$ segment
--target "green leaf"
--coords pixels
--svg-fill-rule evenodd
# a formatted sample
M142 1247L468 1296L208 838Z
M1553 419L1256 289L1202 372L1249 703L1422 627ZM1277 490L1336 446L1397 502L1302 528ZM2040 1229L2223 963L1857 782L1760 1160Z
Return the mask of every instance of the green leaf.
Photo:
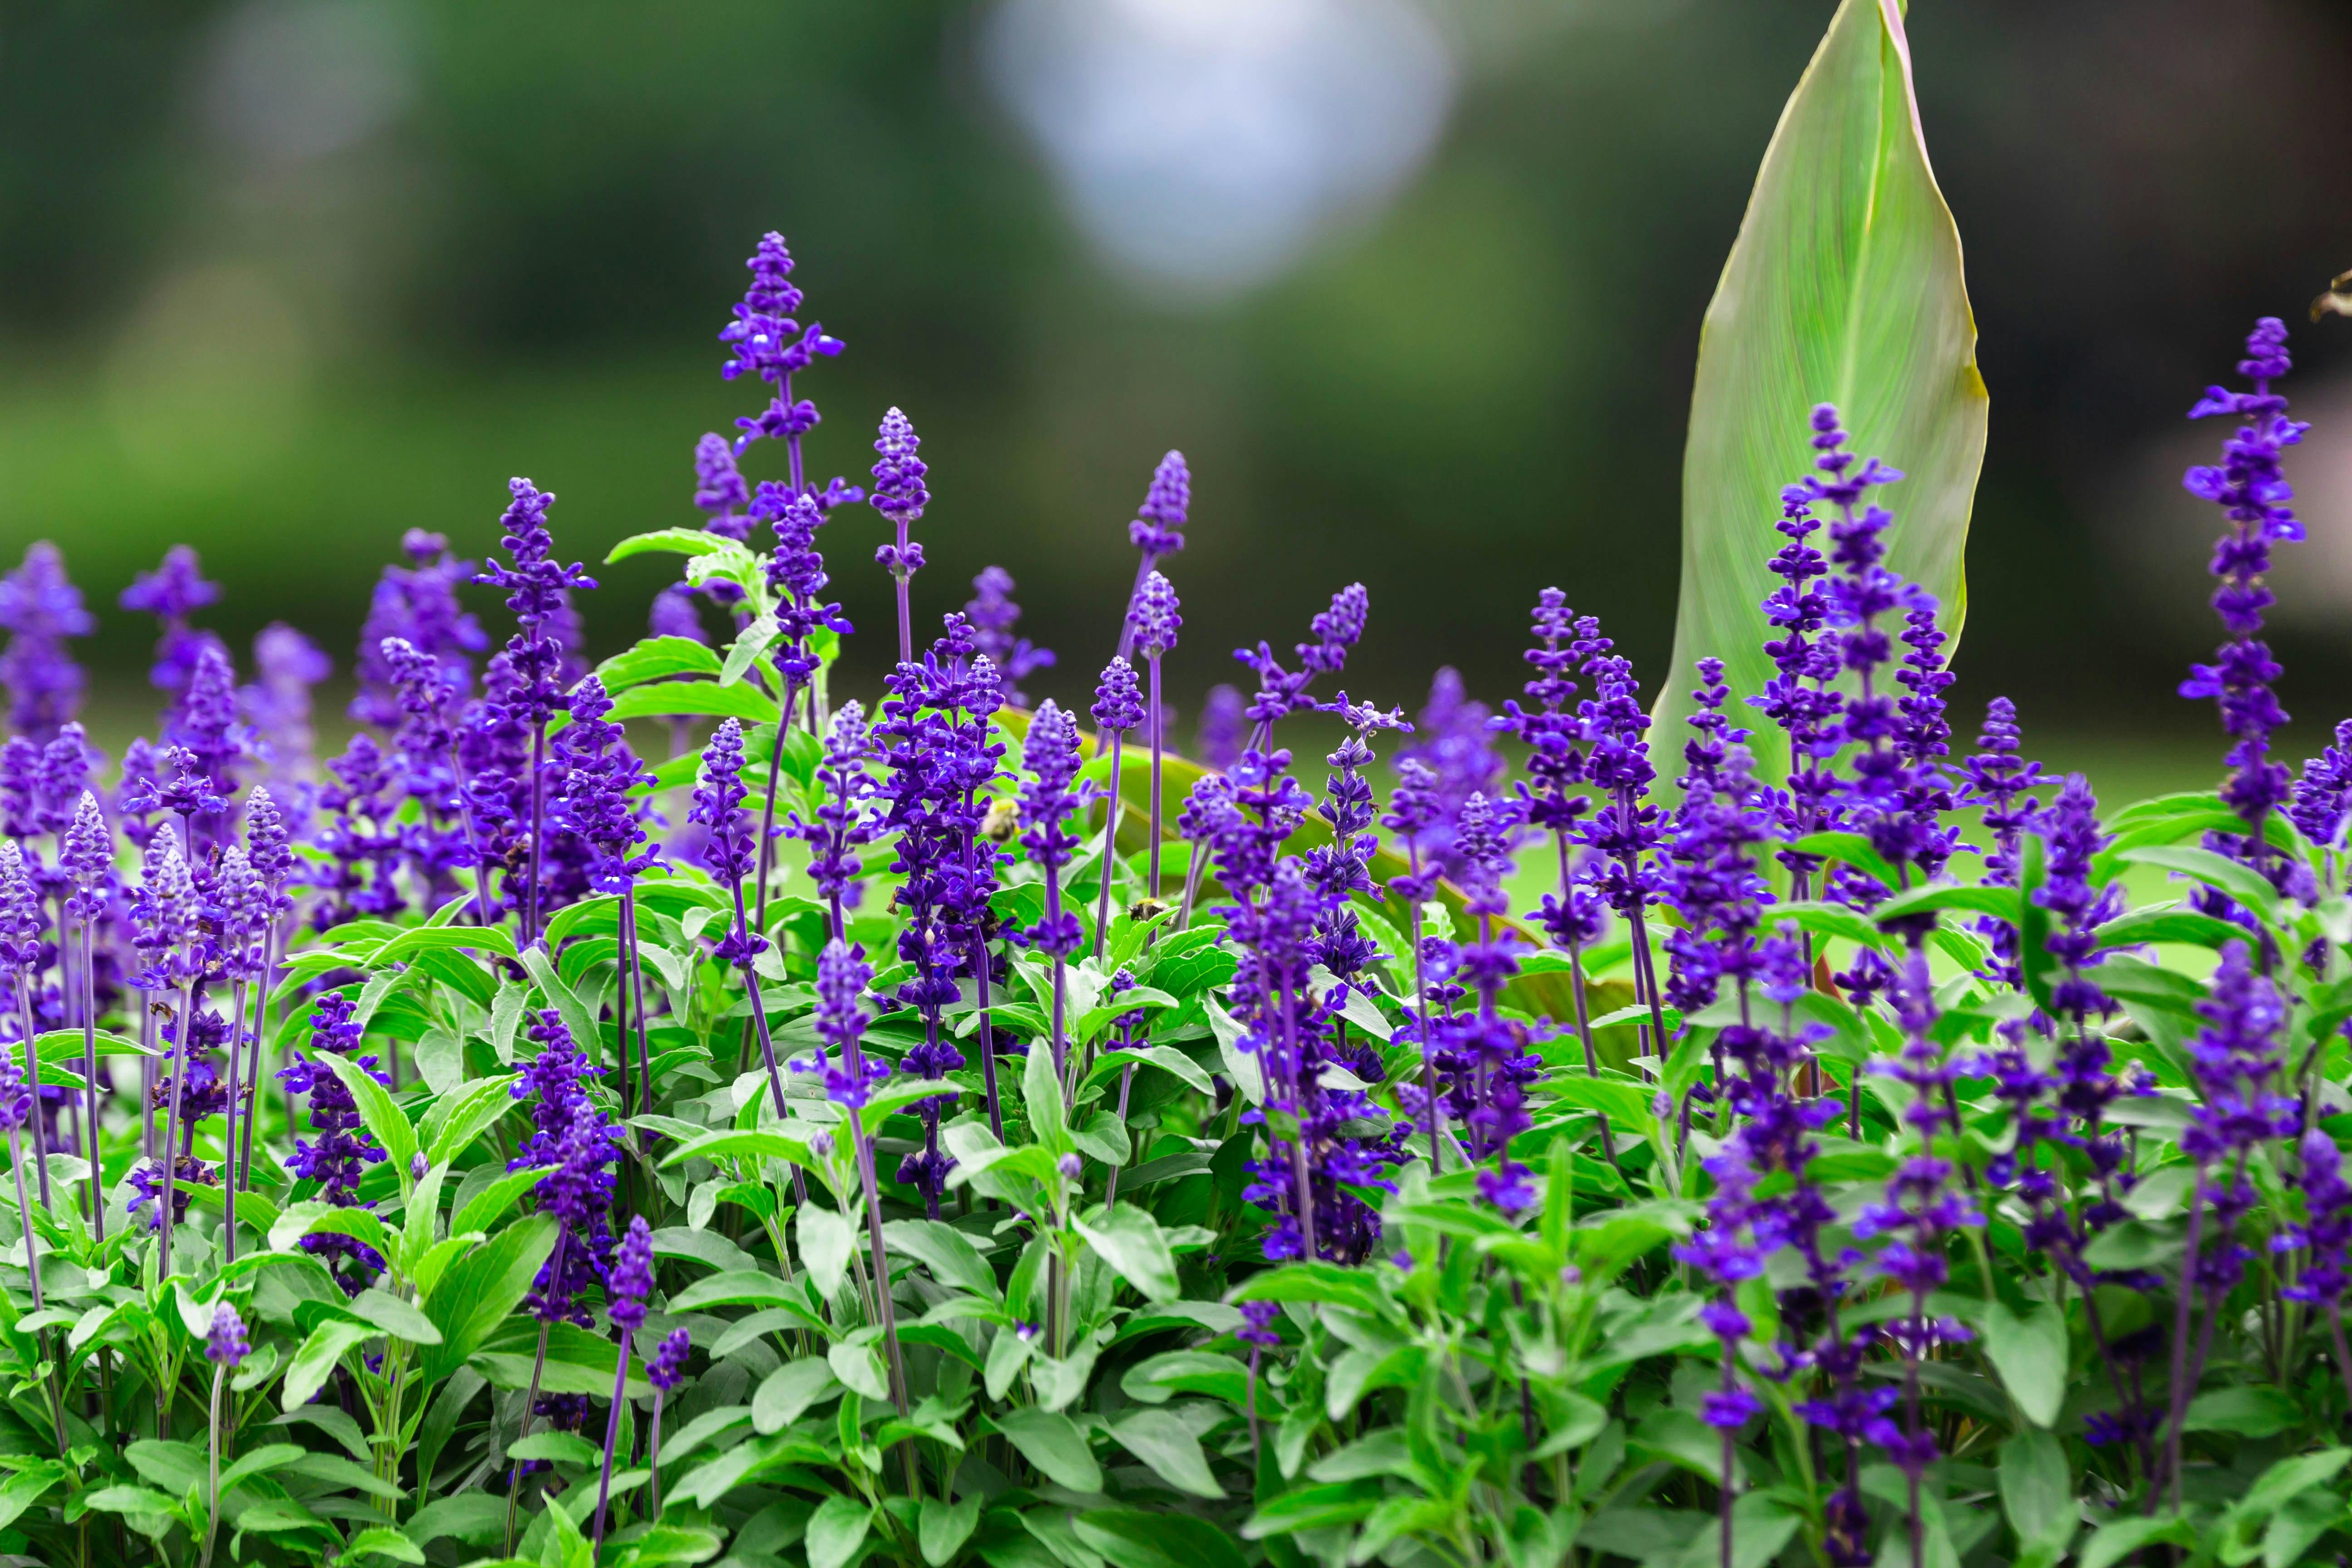
M1731 1519L1731 1568L1766 1568L1793 1536L1801 1520L1769 1491L1752 1491L1736 1500ZM1677 1568L1715 1568L1722 1562L1720 1531L1705 1530L1691 1542L1681 1555Z
M837 1493L824 1499L809 1519L803 1542L810 1568L842 1568L856 1555L868 1532L873 1513L870 1505Z
M994 1303L1001 1295L993 1272L963 1233L942 1221L908 1220L887 1222L882 1228L886 1246L892 1255L910 1257L926 1265L938 1283L963 1290Z
M1999 1463L1999 1488L2003 1510L2021 1544L2029 1549L2047 1545L2053 1563L2077 1525L2071 1469L2062 1442L2047 1430L2028 1430L2002 1444Z
M2249 1438L2267 1437L2291 1429L2303 1422L2301 1410L2291 1395L2274 1388L2245 1385L2216 1389L2192 1398L2182 1419L2182 1431L2220 1431Z
M442 1342L422 1352L422 1377L428 1385L455 1372L511 1316L553 1249L559 1227L553 1215L535 1215L509 1226L451 1266L425 1303L425 1312L440 1332Z
M378 947L364 963L367 969L381 969L392 963L423 952L469 949L496 952L509 959L517 955L512 936L499 927L427 926L408 929Z
M1028 1118L1036 1143L1058 1155L1071 1149L1066 1111L1050 1049L1032 1049L1025 1059L1021 1087Z
M357 1489L396 1502L408 1495L404 1489L378 1477L373 1470L341 1456L323 1453L309 1453L298 1458L286 1467L292 1473L328 1482L335 1486Z
M1896 0L1844 0L1786 106L1764 157L1742 226L1704 321L1685 458L1681 589L1670 679L1654 714L1658 734L1678 733L1691 710L1693 662L1710 654L1725 660L1733 691L1762 691L1773 669L1760 647L1768 629L1759 606L1779 584L1768 569L1782 487L1811 472L1809 410L1825 401L1840 407L1858 454L1881 456L1907 476L1888 498L1898 517L1887 565L1938 599L1946 629L1957 637L1966 608L1962 555L1987 430L1987 394L1975 360L1975 328L1965 288L1959 237L1930 168L1912 90L1908 42ZM1763 782L1777 782L1788 766L1780 733L1767 725L1751 740Z
M2021 1412L2038 1427L2048 1428L2055 1425L2067 1391L2068 1338L2064 1318L2057 1308L2046 1303L2032 1303L2018 1314L1996 1301L1988 1308L1983 1326L1985 1351Z
M310 1402L328 1379L344 1353L379 1332L373 1327L332 1318L315 1328L289 1363L281 1389L281 1408L290 1412Z
M2014 889L1975 885L1940 885L1914 889L1895 894L1871 909L1868 918L1882 924L1902 916L1950 910L1970 910L2014 921L2020 913L2019 896Z
M721 667L718 656L706 645L686 637L667 636L644 638L628 649L604 661L594 670L609 695L633 686L678 674L717 676Z
M1202 1351L1174 1351L1152 1357L1127 1370L1120 1385L1128 1398L1147 1405L1163 1404L1178 1393L1200 1393L1221 1398L1239 1409L1246 1403L1249 1387L1248 1364L1234 1357ZM1262 1408L1271 1402L1262 1394L1260 1403Z
M520 1103L510 1092L520 1075L508 1074L467 1084L460 1091L437 1101L424 1121L420 1130L427 1144L427 1162L438 1164L462 1152Z
M1169 1409L1145 1406L1124 1413L1109 1428L1112 1437L1176 1490L1204 1498L1222 1499L1224 1491L1213 1477L1198 1439L1183 1419Z
M1244 1568L1245 1559L1227 1531L1210 1521L1181 1513L1148 1512L1138 1510L1102 1510L1081 1512L1072 1521L1077 1540L1116 1568Z
M2196 911L2167 907L2132 910L2098 928L2095 934L2101 947L2126 947L2153 942L2203 946L2220 951L2233 943L2244 943L2250 935L2242 926Z
M2207 848L2183 846L2159 846L2126 850L2118 858L2128 863L2153 866L2183 875L2224 893L2252 913L2274 921L2278 914L2280 897L2266 877L2250 868Z
M710 1276L694 1282L672 1299L670 1308L676 1313L722 1305L780 1303L789 1306L805 1306L798 1289L775 1276L753 1270L739 1270Z
M808 1273L822 1296L829 1300L840 1291L856 1243L855 1228L847 1216L814 1201L795 1215L795 1235Z
M723 687L733 685L740 680L755 660L773 644L779 634L779 626L773 614L762 616L739 632L730 647L719 675L718 683Z
M387 1557L404 1563L422 1565L427 1561L420 1547L399 1531L389 1527L378 1526L362 1531L345 1543L339 1561L348 1562L373 1555Z
M349 1309L386 1334L421 1346L440 1345L444 1336L429 1317L408 1301L382 1289L373 1289L362 1291L350 1300Z
M632 719L684 716L735 717L748 724L775 724L778 715L775 700L744 683L721 686L707 681L659 681L635 687L618 695L607 718L615 723Z
M544 947L535 945L523 951L522 963L549 1005L556 1009L573 1044L593 1061L602 1060L603 1038L593 1014L570 986L560 978Z
M2100 1527L2084 1544L2077 1568L2110 1568L2147 1545L2163 1542L2188 1544L2197 1539L2194 1525L2189 1521L2169 1514L2155 1517L2127 1518Z
M1234 1302L1262 1300L1310 1302L1349 1307L1381 1317L1394 1316L1394 1310L1371 1273L1318 1261L1296 1263L1254 1275L1231 1295Z
M396 1251L379 1218L368 1208L338 1206L317 1200L306 1200L289 1206L270 1226L268 1238L271 1250L282 1252L294 1250L302 1237L314 1234L334 1234L352 1237L383 1256Z
M918 1540L924 1561L933 1568L945 1568L972 1532L978 1522L981 1500L975 1493L952 1502L928 1497L919 1505Z
M831 1366L825 1358L809 1357L785 1363L768 1375L754 1395L751 1410L755 1430L763 1436L782 1430L798 1419L812 1405L839 1390Z
M501 1174L471 1195L452 1216L449 1234L458 1236L472 1232L488 1233L524 1194L529 1192L549 1173L544 1168L529 1167Z
M1089 1494L1102 1490L1102 1476L1083 1432L1068 1415L1031 1406L1004 1411L995 1418L998 1428L1026 1460L1049 1479L1074 1491Z
M2232 1507L2231 1512L2246 1516L2267 1517L2303 1491L2329 1482L2352 1457L2352 1449L2339 1447L2311 1454L2283 1459L2271 1466Z
M392 1099L387 1089L354 1059L331 1052L320 1052L315 1060L333 1070L352 1096L364 1126L374 1138L404 1183L412 1158L417 1151L415 1129Z
M585 1468L597 1467L601 1462L602 1450L577 1432L541 1430L510 1445L508 1451L513 1457L527 1460L569 1463Z
M1142 1210L1122 1203L1104 1212L1075 1220L1075 1229L1107 1264L1150 1301L1175 1300L1181 1293L1171 1252L1158 1222Z
M699 529L674 527L634 534L616 543L607 554L606 565L644 553L670 552L694 557L721 552L736 542ZM662 642L686 642L685 638L651 639ZM647 644L640 643L632 652L642 650ZM608 666L620 660L606 661Z
M1897 888L1901 879L1898 873L1864 835L1850 832L1832 831L1809 834L1794 841L1790 848L1836 860L1869 875L1889 889Z

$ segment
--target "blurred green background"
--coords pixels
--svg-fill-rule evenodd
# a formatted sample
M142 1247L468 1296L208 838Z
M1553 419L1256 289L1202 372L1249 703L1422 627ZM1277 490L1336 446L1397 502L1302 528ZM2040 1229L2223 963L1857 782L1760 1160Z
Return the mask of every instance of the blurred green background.
M992 561L1013 572L1029 633L1065 658L1033 690L1077 693L1108 654L1134 562L1123 531L1161 450L1183 448L1196 479L1192 544L1175 564L1188 624L1170 679L1185 726L1240 643L1294 641L1335 586L1364 580L1375 609L1349 689L1414 708L1443 662L1489 702L1515 692L1526 607L1547 582L1601 616L1655 689L1671 634L1681 443L1699 322L1777 113L1833 8L1831 0L1005 0L1001 4L374 0L55 0L0 16L0 552L54 538L102 620L83 651L106 712L133 713L152 629L112 601L172 542L194 543L227 596L203 618L240 647L270 619L303 626L346 668L373 573L412 525L482 552L513 473L554 489L564 553L593 560L625 532L689 521L693 441L754 405L718 376L719 328L761 230L787 234L808 307L849 349L801 382L826 416L810 445L816 471L862 478L878 415L904 405L933 466L918 605L928 623ZM2213 521L2178 494L2178 468L2220 438L2180 419L2261 312L2295 326L2298 408L2324 421L2297 464L2315 542L2284 552L2279 637L2299 744L2352 706L2352 464L2332 456L2352 415L2352 323L2303 324L2302 305L2352 257L2352 11L2294 0L1918 0L1909 17L1927 140L1967 247L1993 426L1970 551L1971 604L1955 699L1964 729L1997 690L2018 698L2035 749L2118 790L2174 784L2210 772L2212 718L2169 695L2182 666L2215 641L2200 572ZM888 634L878 519L855 508L826 531L836 588L859 625L848 679L870 682ZM638 636L663 566L633 560L583 603L595 654Z

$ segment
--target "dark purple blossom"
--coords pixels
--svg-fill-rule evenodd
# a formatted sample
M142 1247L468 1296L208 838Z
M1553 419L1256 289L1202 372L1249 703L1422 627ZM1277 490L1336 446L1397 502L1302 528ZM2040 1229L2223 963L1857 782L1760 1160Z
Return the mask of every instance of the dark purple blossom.
M88 637L96 626L79 591L67 577L62 554L54 544L42 540L28 546L21 566L0 579L0 627L10 635L5 649L0 652L0 683L10 693L9 725L17 732L45 742L79 710L85 683L83 673L66 650L67 638Z
M216 1303L206 1337L205 1357L208 1361L233 1370L239 1366L250 1353L251 1347L245 1324L233 1304L226 1300Z
M993 664L1002 680L1003 702L1019 709L1028 706L1028 699L1019 689L1021 683L1037 671L1054 667L1057 659L1053 651L1034 646L1029 639L1016 637L1013 630L1022 612L1010 596L1017 584L1002 566L986 566L971 582L976 596L963 606L978 651Z
M203 579L196 552L185 545L172 545L155 572L140 574L118 599L121 608L150 614L160 621L163 629L151 675L151 683L163 689L175 692L185 686L202 648L218 646L214 633L193 629L187 617L218 600L221 590L217 584Z
M1203 704L1197 743L1200 763L1205 767L1221 773L1237 761L1244 740L1245 702L1238 689L1229 684L1221 683L1212 688Z

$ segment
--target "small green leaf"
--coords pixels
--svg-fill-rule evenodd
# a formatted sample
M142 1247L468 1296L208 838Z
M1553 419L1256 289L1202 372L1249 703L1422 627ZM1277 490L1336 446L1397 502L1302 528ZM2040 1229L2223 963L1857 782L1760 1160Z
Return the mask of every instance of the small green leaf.
M2062 1528L2070 1538L2076 1524L2071 1469L2061 1441L2048 1430L2028 1430L2002 1444L1999 1464L1999 1488L2003 1510L2020 1542L2029 1548L2047 1544ZM2054 1550L2063 1551L2064 1541L2056 1541Z
M2182 1431L2218 1431L2250 1438L2267 1437L2291 1429L2302 1423L2302 1412L2293 1397L2281 1390L2260 1386L2243 1385L2213 1390L2192 1398L2182 1419Z
M1198 1439L1185 1421L1169 1409L1146 1406L1129 1411L1109 1426L1112 1437L1176 1490L1204 1498L1222 1499L1224 1491L1213 1477Z
M341 1561L349 1562L371 1555L386 1557L404 1563L422 1565L427 1561L422 1549L398 1530L383 1526L375 1526L360 1531L346 1542L341 1556Z
M1115 1568L1244 1568L1245 1559L1226 1530L1207 1520L1176 1512L1149 1512L1138 1510L1102 1510L1081 1512L1071 1521L1078 1542L1096 1552Z
M869 1531L872 1516L870 1505L836 1493L824 1499L809 1520L803 1543L810 1568L844 1568L857 1553Z
M425 1304L425 1314L438 1330L443 1342L423 1351L421 1376L428 1386L455 1372L513 1313L554 1247L559 1227L553 1215L535 1215L509 1226L452 1264Z
M281 1389L281 1408L290 1412L310 1402L331 1376L344 1353L379 1333L373 1327L334 1318L320 1324L309 1336L289 1363Z
M741 680L752 665L775 641L779 634L779 626L773 614L763 615L739 632L730 647L718 678L718 684L722 687L731 686Z
M887 1222L882 1228L886 1246L892 1255L910 1257L927 1266L936 1282L969 1292L992 1303L1001 1298L994 1274L964 1233L941 1221L909 1220Z
M925 1562L931 1568L943 1568L951 1561L976 1527L982 1500L974 1493L952 1502L929 1497L920 1503L918 1531L919 1545Z
M417 1150L415 1129L383 1087L354 1059L331 1052L320 1052L314 1060L333 1071L352 1095L363 1123L399 1173L404 1187L411 1161Z
M1050 1048L1033 1048L1025 1058L1022 1084L1024 1107L1037 1144L1057 1155L1070 1150L1066 1110Z
M2189 1544L2196 1539L2195 1526L2189 1521L2168 1513L2163 1516L2125 1519L2101 1526L2084 1544L2077 1568L2110 1568L2147 1545L2159 1543Z
M1106 1211L1075 1220L1075 1227L1082 1238L1117 1273L1150 1301L1173 1300L1181 1294L1172 1254L1159 1224L1149 1214L1129 1205L1119 1204Z
M670 552L697 557L723 552L735 543L723 536L698 529L674 527L646 531L626 537L611 548L604 563L610 564L646 552ZM684 638L652 639L660 642L686 642ZM647 645L641 643L630 652L637 652ZM621 660L608 660L606 668Z
M1031 1406L1007 1410L996 1417L997 1427L1026 1460L1049 1479L1077 1493L1100 1492L1103 1479L1083 1432L1068 1415Z
M754 1394L751 1411L755 1430L763 1436L782 1430L796 1420L812 1405L838 1390L832 1367L824 1358L810 1357L788 1363L769 1374Z
M803 1260L821 1296L830 1300L841 1290L856 1240L854 1226L845 1216L814 1201L795 1215L794 1227Z
M1996 1301L1989 1307L1983 1325L1985 1351L2019 1408L2037 1427L2049 1428L2056 1423L2067 1392L2068 1339L2064 1317L2054 1305L2034 1302L2018 1314Z
M444 1338L436 1324L412 1303L378 1288L361 1291L350 1300L349 1308L387 1335L422 1346L439 1345Z

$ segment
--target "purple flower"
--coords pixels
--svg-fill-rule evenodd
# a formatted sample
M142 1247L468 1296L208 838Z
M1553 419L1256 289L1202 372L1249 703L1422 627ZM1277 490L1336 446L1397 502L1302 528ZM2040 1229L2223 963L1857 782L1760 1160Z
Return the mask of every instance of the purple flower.
M89 636L96 626L79 591L67 578L62 554L54 544L43 540L28 546L21 566L0 579L0 628L11 634L5 652L0 652L0 682L10 693L9 724L18 732L45 742L79 710L85 682L82 671L67 654L66 639Z
M196 631L188 625L189 615L215 602L221 595L219 586L202 578L197 553L185 544L170 547L156 572L140 574L117 601L121 608L153 615L162 624L162 637L156 647L157 660L151 671L151 683L163 689L175 692L185 685L201 649L218 645L213 633Z
M2352 1186L2343 1180L2341 1152L2331 1134L2316 1126L2302 1137L2296 1183L2304 1200L2304 1223L2283 1229L2273 1241L2274 1249L2305 1249L2308 1255L2300 1279L2281 1289L2282 1297L2331 1307L2340 1301L2347 1285L2347 1247L2352 1247Z
M919 519L930 497L923 482L929 468L917 455L921 442L907 416L895 405L884 415L874 447L880 458L871 469L875 482L867 497L867 503L902 529ZM919 559L907 566L909 571L920 564ZM886 560L883 564L897 569L894 563Z
M206 1338L206 1360L232 1370L239 1366L249 1354L251 1348L245 1323L231 1302L223 1300L216 1305Z
M32 1113L33 1094L14 1055L0 1049L0 1133L17 1131L25 1127Z
M556 622L568 612L568 591L597 586L577 562L565 567L553 555L553 539L545 515L557 497L538 489L527 477L509 480L510 504L500 517L501 544L511 563L488 562L474 582L508 590L507 606L518 618L518 629L504 649L516 684L502 704L526 728L541 729L562 707L564 647Z
M1037 709L1024 742L1020 800L1021 840L1030 860L1046 879L1049 903L1045 917L1027 933L1031 945L1053 956L1066 957L1082 944L1082 928L1076 913L1059 909L1059 874L1069 863L1081 841L1068 821L1079 802L1072 784L1079 767L1079 745L1076 730L1064 710L1049 700Z
M1135 671L1124 657L1115 657L1103 669L1090 713L1103 736L1122 735L1140 726L1145 714Z
M257 753L268 764L270 776L296 785L315 777L315 734L311 725L311 688L332 674L331 662L305 635L283 622L275 622L256 635L253 646L257 679L237 690L237 710L255 738Z
M2315 846L2331 852L2338 850L2347 814L2352 814L2352 719L2338 723L2332 745L2305 763L2302 774L2296 782L2288 813L2297 826Z
M791 448L795 488L801 484L799 438L821 421L813 401L793 398L792 375L814 363L815 358L838 356L845 345L813 321L803 328L793 318L804 296L788 279L795 265L781 235L772 231L761 237L755 254L745 263L753 275L741 303L733 308L734 320L718 334L734 355L721 369L722 378L731 382L747 372L776 389L768 407L756 416L738 418L737 454L758 437L784 438ZM824 506L858 500L857 491L835 479L824 493Z
M644 871L659 861L657 850L633 853L648 839L640 808L630 800L631 791L652 777L627 746L625 727L605 718L614 705L601 680L593 674L583 678L571 694L569 708L572 722L558 737L553 750L563 778L557 808L563 825L591 853L587 881L599 890L622 892Z
M460 698L472 687L472 658L488 647L488 635L457 598L457 586L475 581L475 563L450 555L445 537L412 528L402 541L409 566L386 566L376 586L360 637L354 672L361 688L349 710L353 720L388 729L398 721L399 712L391 689L391 671L381 652L385 639L397 637L434 658L442 667L445 682Z
M1272 1301L1249 1301L1241 1304L1240 1309L1244 1320L1244 1326L1235 1331L1236 1339L1261 1349L1277 1348L1282 1341L1273 1326L1280 1313L1279 1303Z
M2255 384L2250 394L2210 386L2189 417L2233 416L2242 421L2225 441L2221 464L2190 468L2183 482L2190 492L2222 508L2231 527L2217 544L2209 570L2220 582L2211 601L2231 639L2221 647L2215 664L2193 666L2191 678L2179 688L2183 698L2216 700L2231 746L2226 759L2234 773L2222 792L2223 801L2248 824L2238 852L2259 870L2267 858L2262 837L2263 818L2288 799L2288 770L2268 758L2271 735L2288 720L2271 688L2281 669L2258 635L2274 597L2265 584L2273 543L2303 540L2305 531L2288 504L2294 494L2281 469L2284 450L2299 443L2310 426L2286 418L2287 399L2270 391L2270 383L2289 370L2285 328L2276 318L2263 318L2246 341L2247 355L2237 370Z
M874 753L862 706L853 700L835 710L829 723L814 781L822 793L812 820L794 816L792 835L808 844L812 853L810 874L823 896L838 907L864 868L854 851L871 841L877 832L866 805L875 790L868 766Z
M708 829L702 852L703 862L722 885L740 883L754 868L753 832L743 805L749 791L740 775L744 762L741 723L731 717L722 721L705 748L688 821ZM764 939L754 938L754 951L760 951ZM731 962L736 955L728 953L722 961Z
M674 637L706 645L710 641L701 621L699 612L691 595L681 587L672 586L656 595L650 608L648 622L649 630L656 637Z
M356 1191L366 1168L386 1156L364 1128L355 1100L340 1077L321 1063L323 1053L351 1058L363 1037L352 997L332 991L321 996L309 1017L312 1027L311 1055L299 1056L278 1075L289 1093L305 1095L314 1138L298 1141L289 1166L299 1178L318 1183L317 1198L338 1207L362 1206ZM352 1268L337 1276L345 1289L354 1294L385 1267L380 1255L350 1237L319 1234L303 1239L303 1249L321 1257L332 1270L342 1261ZM389 1083L388 1075L375 1072L375 1058L354 1058L377 1081Z
M1239 757L1244 741L1244 702L1240 691L1233 685L1221 683L1211 689L1203 704L1197 746L1202 765L1219 773L1230 768Z
M736 509L746 506L751 493L738 467L735 453L725 438L714 433L706 433L698 443L693 456L697 484L693 499L694 506L710 515L705 530L740 542L749 536L749 522L736 515Z
M889 1073L887 1063L865 1058L859 1045L867 1016L864 998L873 975L863 949L835 937L819 954L815 984L815 1005L811 1024L823 1043L835 1054L828 1058L821 1047L819 1061L824 1062L828 1099L852 1110L866 1104L873 1084Z
M977 650L993 664L1001 679L1003 702L1015 707L1027 707L1028 699L1019 690L1019 684L1038 670L1054 667L1057 658L1051 650L1036 647L1026 638L1016 638L1013 629L1023 613L1010 596L1017 584L1002 566L990 565L971 580L976 597L965 605L964 613L972 628Z
M1397 752L1395 763L1418 762L1430 770L1438 813L1418 844L1424 855L1440 864L1447 876L1460 876L1465 864L1453 848L1453 827L1465 802L1474 794L1492 798L1500 793L1505 763L1491 742L1490 708L1468 699L1460 673L1449 666L1437 671L1427 703L1415 717L1412 742Z
M1361 583L1350 584L1334 595L1328 609L1313 617L1309 626L1315 640L1294 646L1299 668L1289 671L1275 658L1270 645L1262 641L1255 650L1237 650L1234 657L1259 676L1259 690L1247 708L1247 717L1256 723L1261 742L1282 717L1317 706L1307 690L1318 674L1342 670L1349 652L1361 637L1368 623L1370 595Z
M647 1316L646 1300L654 1289L652 1236L643 1215L633 1216L617 1249L607 1280L608 1299L607 1314L613 1324L625 1335L634 1334Z
M1170 450L1158 464L1138 516L1129 525L1129 540L1145 557L1147 568L1158 559L1182 550L1185 542L1183 534L1191 499L1189 469L1181 452Z
M1132 632L1136 647L1146 658L1157 658L1175 647L1181 623L1180 600L1169 578L1154 570L1147 574L1128 615L1127 623Z
M2032 898L2054 916L2047 951L2065 967L2066 976L2053 987L2053 1006L2056 1012L2075 1021L2078 1035L2085 1020L2113 1011L2114 1005L2084 973L2100 963L2095 929L2122 911L2123 889L2113 886L2093 887L2094 858L2111 840L2099 829L2095 799L2082 774L2071 774L2036 826L2048 847L2044 883Z
M647 1380L658 1394L665 1394L674 1391L684 1380L686 1360L691 1346L688 1330L679 1328L665 1337L646 1364Z
M75 889L67 902L70 914L85 921L102 918L111 908L114 885L114 839L94 793L84 790L62 844L61 867L70 876Z

